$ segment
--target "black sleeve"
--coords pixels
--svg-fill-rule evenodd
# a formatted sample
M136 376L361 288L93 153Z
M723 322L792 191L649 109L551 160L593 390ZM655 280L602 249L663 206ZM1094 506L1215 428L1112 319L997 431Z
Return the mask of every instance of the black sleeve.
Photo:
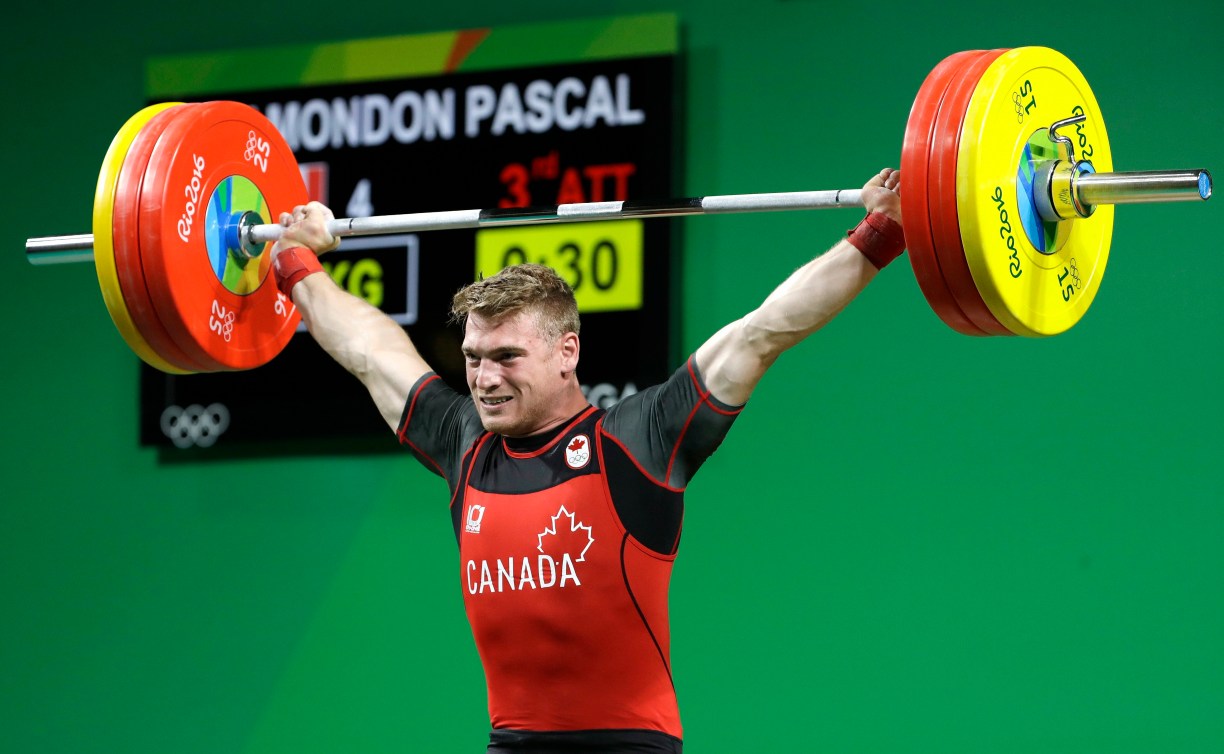
M400 444L406 446L425 467L446 479L453 495L459 482L461 465L464 455L484 431L475 408L470 398L457 393L449 387L434 373L430 372L420 378L410 391L397 432Z
M604 422L605 432L630 455L656 483L682 491L708 457L714 453L743 407L727 405L713 397L705 386L695 364L695 357L691 357L665 382L623 399L610 408Z
M602 423L601 444L610 492L618 515L631 536L655 552L674 555L678 549L683 517L683 491L697 470L717 448L742 407L729 406L712 397L702 381L691 357L667 382L623 399L610 408Z

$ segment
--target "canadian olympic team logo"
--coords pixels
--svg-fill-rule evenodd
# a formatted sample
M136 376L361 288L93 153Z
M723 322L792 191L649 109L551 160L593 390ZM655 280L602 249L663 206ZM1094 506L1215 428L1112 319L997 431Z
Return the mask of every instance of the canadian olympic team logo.
M584 434L573 437L567 444L565 448L565 457L567 465L573 469L580 469L586 466L590 459L590 442L588 437Z
M174 405L168 406L162 413L160 423L163 432L178 448L187 448L192 446L209 447L213 445L227 428L230 422L230 413L225 405L213 402L206 407L194 403L184 408Z

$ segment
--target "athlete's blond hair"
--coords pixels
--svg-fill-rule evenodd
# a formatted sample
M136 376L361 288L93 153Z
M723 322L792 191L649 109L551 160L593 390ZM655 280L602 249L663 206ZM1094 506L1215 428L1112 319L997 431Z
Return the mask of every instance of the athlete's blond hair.
M460 289L453 297L451 315L453 321L463 325L472 312L494 321L521 311L535 314L538 328L547 341L554 342L567 332L579 333L580 323L575 297L570 285L552 269L544 265L525 263L508 267L490 277L478 280Z

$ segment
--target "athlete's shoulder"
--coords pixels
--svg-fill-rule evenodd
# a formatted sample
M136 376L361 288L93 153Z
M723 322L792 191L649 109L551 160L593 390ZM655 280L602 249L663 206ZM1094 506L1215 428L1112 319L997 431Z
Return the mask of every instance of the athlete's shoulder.
M434 373L428 373L419 379L410 391L397 432L400 443L409 448L432 470L449 480L456 476L459 461L478 441L485 432L472 401L451 388Z

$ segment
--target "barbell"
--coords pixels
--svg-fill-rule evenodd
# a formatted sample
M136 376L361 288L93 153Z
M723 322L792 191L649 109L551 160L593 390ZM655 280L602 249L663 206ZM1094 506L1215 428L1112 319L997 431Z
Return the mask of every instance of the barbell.
M1107 262L1115 204L1206 200L1213 186L1207 170L1115 172L1099 106L1081 72L1063 54L1046 47L960 51L943 59L924 79L907 120L900 166L905 184L901 196L907 249L918 284L935 313L951 328L966 335L1052 336L1068 330L1083 316L1097 294ZM283 349L297 328L300 314L269 278L270 247L284 229L270 221L309 198L292 150L273 124L255 109L237 101L151 104L128 119L114 137L103 160L94 196L92 234L29 238L26 258L35 265L93 260L108 313L130 348L149 365L172 374L250 369L268 362ZM338 237L496 226L863 206L859 189L710 196L656 201L592 202L543 207L464 210L336 219L328 227Z

